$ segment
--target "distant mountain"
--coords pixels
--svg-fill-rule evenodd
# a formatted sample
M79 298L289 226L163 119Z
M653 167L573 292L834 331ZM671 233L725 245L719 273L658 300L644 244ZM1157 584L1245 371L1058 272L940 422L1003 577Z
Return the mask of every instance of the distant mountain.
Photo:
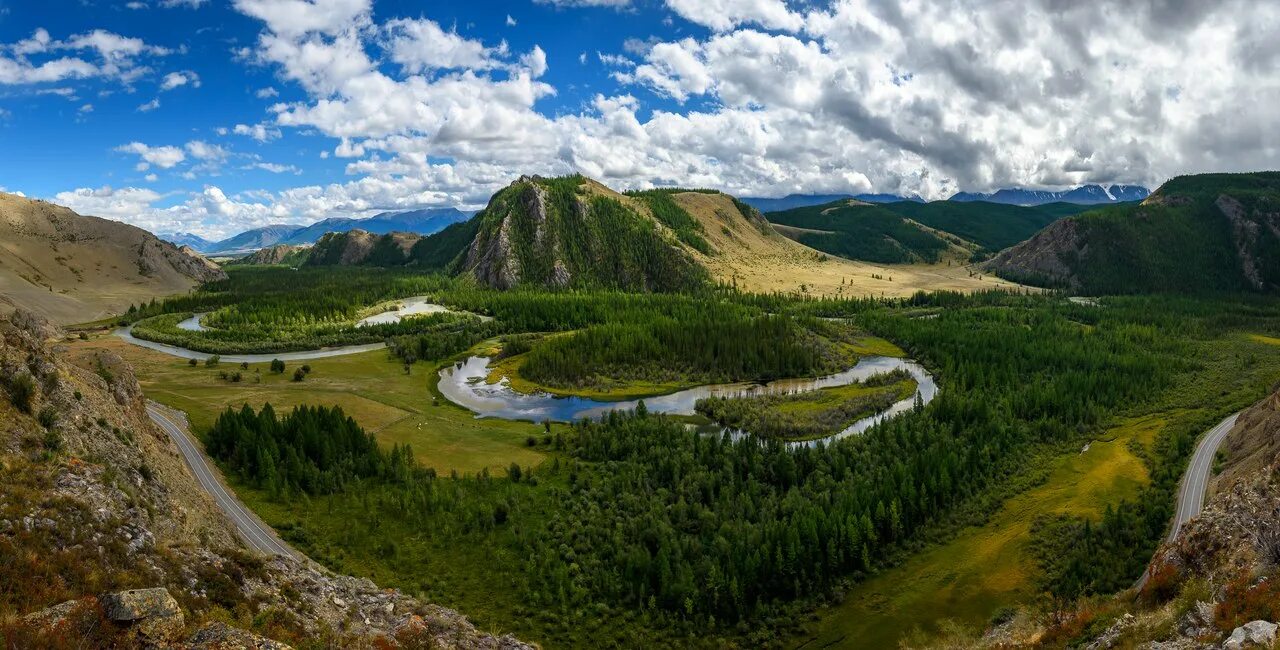
M1107 187L1094 184L1087 185L1064 191L1051 191L1031 190L1019 188L1001 189L993 193L959 192L948 199L953 202L963 202L984 201L992 203L1027 206L1035 206L1059 202L1090 205L1115 203L1144 200L1151 192L1142 186L1114 185Z
M291 224L276 224L245 231L230 238L207 245L203 252L212 254L223 253L223 254L251 252L280 243L306 226Z
M433 234L452 224L466 221L473 214L452 208L436 208L401 212L385 212L366 219L332 218L324 220L298 230L280 242L291 245L313 244L326 234L332 232L346 232L357 229L377 235L399 232L426 235Z
M188 246L197 251L203 251L213 242L193 233L183 233L157 234L157 237L164 241L172 243L178 246Z
M881 193L869 193L856 195L842 194L793 194L780 198L745 197L739 200L765 213L829 204L836 201L848 199L854 199L868 203L888 203L908 201L915 202L924 202L919 196L904 196Z
M1170 180L1143 202L1102 207L1056 221L1029 240L1007 250L989 263L989 269L1007 278L1038 285L1060 287L1086 294L1161 292L1251 291L1280 293L1280 171L1243 174L1209 174L1180 177Z

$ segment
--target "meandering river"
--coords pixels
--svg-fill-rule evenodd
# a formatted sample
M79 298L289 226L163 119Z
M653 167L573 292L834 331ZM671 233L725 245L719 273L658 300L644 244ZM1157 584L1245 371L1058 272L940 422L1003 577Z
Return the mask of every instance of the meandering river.
M572 396L557 396L545 392L521 393L511 388L506 378L496 383L486 383L490 370L490 358L473 356L466 360L446 367L440 371L438 388L445 398L468 409L480 417L541 421L571 421L587 418L597 418L613 410L633 410L641 400L608 401ZM926 404L936 396L938 388L931 375L916 362L892 357L871 356L862 358L855 366L843 372L819 378L788 379L765 383L737 383L700 386L668 394L643 399L648 412L676 415L695 415L694 406L699 399L712 396L731 397L796 393L847 385L874 375L900 368L909 372L918 384L916 395ZM912 408L917 398L913 395L874 415L861 419L842 431L821 440L829 441L863 432L882 420L902 413ZM798 445L813 445L818 440L791 443Z

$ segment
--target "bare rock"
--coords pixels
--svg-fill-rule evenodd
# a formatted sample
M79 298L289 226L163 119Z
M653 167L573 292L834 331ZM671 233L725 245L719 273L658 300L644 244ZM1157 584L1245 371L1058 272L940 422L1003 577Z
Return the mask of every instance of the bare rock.
M176 600L163 588L151 588L126 591L102 595L99 599L107 618L118 623L134 626L139 638L146 642L160 644L174 640L182 631L185 621L181 610Z
M292 650L289 645L235 628L221 622L214 622L203 627L188 640L187 647L191 650Z
M1275 623L1258 620L1246 624L1235 629L1223 645L1223 650L1243 650L1247 648L1271 648L1276 638L1277 627Z
M1118 619L1100 636L1087 646L1087 650L1107 650L1117 645L1118 642L1126 630L1133 626L1135 619L1133 615L1126 613Z

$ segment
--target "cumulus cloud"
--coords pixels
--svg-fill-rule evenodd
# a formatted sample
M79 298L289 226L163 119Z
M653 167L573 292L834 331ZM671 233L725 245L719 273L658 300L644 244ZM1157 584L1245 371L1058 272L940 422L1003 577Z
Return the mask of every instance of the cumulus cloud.
M189 85L196 88L200 87L201 83L199 77L195 72L188 71L182 72L172 72L167 74L162 80L160 86L160 91L169 91L180 87Z
M100 78L130 83L150 70L140 62L143 58L165 56L171 53L167 48L149 45L140 39L127 37L100 29L72 36L64 40L54 40L46 29L38 28L30 37L11 44L0 44L0 85L25 85L51 83L77 79Z
M263 122L222 130L268 142L288 128L323 139L319 156L343 159L348 182L232 196L210 186L170 207L152 208L141 218L210 220L209 230L389 209L483 204L490 193L522 173L559 174L580 171L623 189L675 184L716 187L737 193L886 191L940 198L960 189L987 190L1003 186L1058 187L1088 182L1140 182L1154 185L1177 173L1274 167L1280 140L1280 80L1274 73L1280 5L1233 0L1211 3L1085 1L1033 0L1012 5L975 0L799 3L776 0L665 0L667 8L687 24L672 39L627 40L597 57L623 86L597 95L582 109L549 114L538 105L558 90L547 82L548 57L540 47L518 52L424 18L377 21L368 0L234 0L237 10L261 21L263 31L243 56L272 70L297 100L271 105ZM543 0L559 7L632 7L625 0ZM34 53L51 46L52 39L36 32L20 46Z
M180 148L172 146L161 146L153 147L137 141L115 148L117 152L137 155L141 160L137 167L138 171L145 171L153 165L162 169L170 169L186 160L186 155Z

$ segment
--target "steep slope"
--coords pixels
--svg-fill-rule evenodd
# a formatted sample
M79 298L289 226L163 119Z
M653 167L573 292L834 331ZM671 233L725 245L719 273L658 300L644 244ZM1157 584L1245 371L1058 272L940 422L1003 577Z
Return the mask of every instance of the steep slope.
M1280 289L1280 172L1265 172L1246 174L1214 174L1178 177L1168 182L1141 204L1107 207L1057 221L1031 239L999 255L987 268L1005 277L1046 286L1058 286L1085 293L1122 293L1168 291L1247 291L1274 292Z
M187 247L181 249L141 229L115 221L79 215L69 209L46 202L0 193L0 312L7 313L17 307L33 310L61 324L87 321L124 312L130 304L185 291L199 283L225 277L222 271Z
M837 194L793 194L780 198L744 197L739 200L765 213L828 204L836 201L852 199L868 203L924 202L919 196L913 195L906 196L884 193L868 193L859 195Z
M410 233L391 233L383 235L376 235L359 229L349 231L328 233L321 238L312 249L306 260L306 264L319 266L338 265L364 265L389 267L405 265L409 260L409 253L422 238L418 235Z
M0 559L0 642L6 647L181 647L186 648L281 647L268 645L218 645L216 637L247 638L233 630L218 628L218 620L253 628L257 633L308 647L373 647L529 648L510 637L496 638L476 631L461 615L357 578L334 575L309 562L257 556L244 549L230 531L234 529L187 468L172 441L148 419L139 386L130 367L114 354L80 348L74 365L66 348L48 341L63 335L26 312L0 319ZM120 595L98 595L139 587L170 594L157 599L132 599L143 616L163 615L164 625L116 623ZM141 644L134 634L150 638L152 644ZM34 616L18 617L52 605ZM385 641L394 635L400 644Z

